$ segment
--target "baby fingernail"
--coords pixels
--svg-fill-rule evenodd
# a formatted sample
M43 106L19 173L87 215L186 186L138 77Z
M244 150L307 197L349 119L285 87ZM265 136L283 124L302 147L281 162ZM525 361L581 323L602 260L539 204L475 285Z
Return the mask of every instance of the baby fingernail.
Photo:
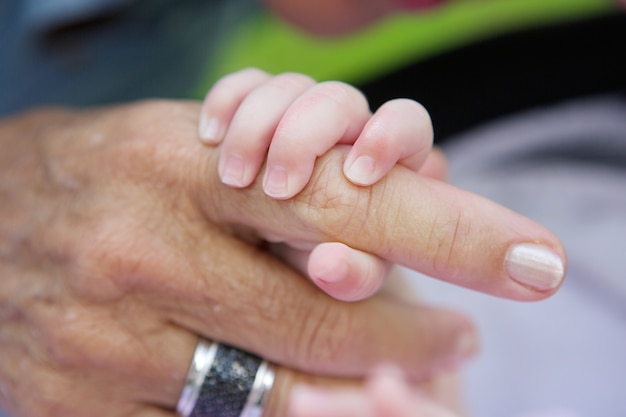
M227 158L222 168L220 173L220 177L223 183L235 187L244 187L244 175L245 165L243 159L238 155L231 155L227 157Z
M275 166L270 168L266 174L264 181L263 187L266 194L272 197L277 198L286 198L288 195L288 177L287 172L284 168Z
M359 157L347 168L345 173L350 181L359 185L369 185L373 183L376 165L374 158L364 155Z
M505 265L506 271L509 277L521 284L540 291L547 291L556 288L562 281L564 277L564 263L560 256L546 246L538 244L526 243L516 245L512 247L507 254L505 261Z
M209 144L213 144L218 143L221 139L221 125L218 119L214 117L209 117L201 114L199 125L199 134L201 141Z

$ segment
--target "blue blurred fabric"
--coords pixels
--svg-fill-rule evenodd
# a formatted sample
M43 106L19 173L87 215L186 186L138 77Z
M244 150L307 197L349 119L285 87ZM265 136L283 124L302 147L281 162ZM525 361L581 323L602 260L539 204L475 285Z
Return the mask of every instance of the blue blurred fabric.
M218 46L236 25L256 9L254 0L223 1L219 0L0 0L0 117L35 106L52 105L90 106L129 101L152 97L167 98L186 98L196 94L198 86L214 58ZM0 417L7 417L1 410Z
M196 93L198 85L214 57L216 47L241 17L254 10L254 1L186 0L4 0L0 4L0 112L0 116L41 104L58 104L84 106L130 101L149 97L186 98Z

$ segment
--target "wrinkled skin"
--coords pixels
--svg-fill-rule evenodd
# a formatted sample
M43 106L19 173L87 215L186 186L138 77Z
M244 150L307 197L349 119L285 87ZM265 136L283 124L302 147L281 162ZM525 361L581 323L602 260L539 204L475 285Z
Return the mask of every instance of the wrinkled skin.
M199 103L153 101L106 109L80 111L45 109L0 122L0 340L0 404L16 417L79 416L172 416L198 336L226 342L258 354L281 365L266 415L284 415L290 385L299 381L327 385L352 383L346 379L360 378L381 362L392 362L405 369L412 381L425 381L442 368L449 368L474 354L476 337L469 321L457 313L420 305L383 293L364 302L348 304L331 299L266 250L264 235L283 229L287 238L318 242L331 239L459 284L509 298L532 300L548 297L554 291L538 292L513 282L504 276L501 263L508 244L520 240L540 240L562 252L559 242L542 227L487 201L400 168L371 189L353 186L340 175L344 150L338 149L320 160L308 187L293 200L278 201L267 198L257 183L242 191L223 186L216 175L217 151L204 148L196 138Z

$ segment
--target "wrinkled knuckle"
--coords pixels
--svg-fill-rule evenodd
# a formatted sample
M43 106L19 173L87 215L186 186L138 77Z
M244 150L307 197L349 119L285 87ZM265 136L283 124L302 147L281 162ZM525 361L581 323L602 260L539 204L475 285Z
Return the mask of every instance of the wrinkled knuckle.
M444 218L440 217L435 220L432 225L428 241L428 252L433 264L432 268L435 273L441 275L445 275L450 277L457 276L467 259L472 247L472 242L469 238L472 230L471 220L466 216L462 210L458 210Z
M146 284L144 269L149 265L148 256L144 246L131 230L138 228L132 226L124 227L123 223L118 223L113 220L100 225L99 230L95 231L93 238L86 242L82 250L80 266L75 273L71 282L74 291L82 298L94 301L110 301L118 299L126 294L133 293Z
M314 212L320 212L324 213L328 210L335 213L340 212L336 209L346 205L345 196L337 186L336 182L333 177L335 170L330 167L329 164L324 163L317 169L317 174L312 177L308 185L302 194L302 199L309 208Z
M370 190L358 189L350 185L346 186L345 181L335 159L325 159L319 161L315 172L310 181L305 188L296 198L298 204L300 216L302 220L310 230L318 230L329 237L341 236L345 238L356 236L368 220L368 215L372 206L373 196Z
M327 367L331 368L336 364L340 363L347 353L349 341L354 325L353 316L348 308L336 308L334 304L328 303L325 308L312 312L301 329L298 339L297 351L304 360L304 367L310 368Z

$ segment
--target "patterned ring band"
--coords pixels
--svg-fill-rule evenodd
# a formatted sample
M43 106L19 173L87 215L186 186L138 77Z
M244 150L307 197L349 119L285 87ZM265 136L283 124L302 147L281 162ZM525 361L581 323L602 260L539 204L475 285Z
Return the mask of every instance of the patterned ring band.
M187 376L186 382L177 406L177 413L183 417L261 417L265 403L274 381L274 370L272 365L258 357L249 353L229 346L200 339L196 348Z

